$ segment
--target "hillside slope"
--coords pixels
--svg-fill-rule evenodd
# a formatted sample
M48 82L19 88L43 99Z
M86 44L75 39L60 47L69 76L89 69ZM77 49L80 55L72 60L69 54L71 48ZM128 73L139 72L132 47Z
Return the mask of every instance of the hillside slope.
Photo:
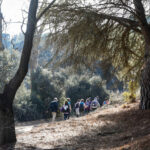
M33 125L26 125L22 126L23 131L19 133L19 126L16 127L17 131L17 138L18 142L14 145L10 145L14 149L21 150L31 149L46 150L54 149L52 150L130 150L128 149L137 150L150 150L150 111L142 111L138 109L138 102L131 104L124 107L118 106L111 108L103 109L101 108L95 112L93 112L88 115L78 118L72 118L66 121L61 121L53 123L49 122L40 122ZM6 146L0 149L9 149L10 146Z

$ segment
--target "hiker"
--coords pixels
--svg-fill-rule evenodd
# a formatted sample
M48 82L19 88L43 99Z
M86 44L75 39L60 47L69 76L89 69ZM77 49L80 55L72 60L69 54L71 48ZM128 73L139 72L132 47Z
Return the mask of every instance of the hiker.
M106 98L103 102L103 105L108 104L109 104L109 100L107 99Z
M67 98L67 100L69 107L70 112L69 113L69 117L70 119L71 109L72 111L71 104L71 99L69 98Z
M56 118L56 116L58 109L58 98L57 100L56 96L50 104L50 108L52 113L52 122L54 122Z
M85 106L84 99L81 99L80 104L79 110L82 116L83 114L84 116Z
M86 98L85 107L85 112L86 114L90 112L90 102L89 97L87 100Z
M65 103L62 108L62 112L64 113L64 120L65 120L69 119L70 109L70 105L69 107L68 101L65 101Z
M77 117L79 117L80 113L79 106L80 108L80 100L79 98L75 104L75 112Z
M91 110L96 110L99 106L100 108L100 105L98 101L98 97L95 97L93 101L91 102L90 107Z

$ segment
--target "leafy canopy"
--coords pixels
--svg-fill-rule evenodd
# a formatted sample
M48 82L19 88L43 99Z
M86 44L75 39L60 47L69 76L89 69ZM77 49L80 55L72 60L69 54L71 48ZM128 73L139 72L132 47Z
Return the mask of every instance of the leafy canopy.
M47 24L48 33L47 40L52 43L55 50L55 52L53 61L56 62L56 58L60 63L68 61L74 65L78 65L83 64L87 66L92 66L94 62L98 64L102 61L105 62L100 64L111 64L120 77L124 77L137 78L140 76L140 71L143 65L144 57L144 40L140 23L145 19L142 19L146 17L149 21L149 13L148 0L139 1L131 0L95 0L91 1L87 0L67 0L56 3L43 18L43 24ZM62 56L59 59L55 56ZM145 14L146 16L142 16Z

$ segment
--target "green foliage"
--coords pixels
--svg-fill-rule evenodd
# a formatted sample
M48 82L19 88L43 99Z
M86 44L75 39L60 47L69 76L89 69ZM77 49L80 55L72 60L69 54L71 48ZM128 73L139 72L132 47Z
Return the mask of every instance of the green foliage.
M2 92L5 85L14 75L17 69L20 55L20 53L14 50L6 50L6 49L2 52L0 52L0 92Z
M82 99L80 98L86 99L87 97L91 97L93 98L97 96L101 97L100 98L100 101L101 105L103 101L107 96L108 98L108 95L105 89L101 79L99 76L93 76L95 75L90 76L90 75L85 74L83 75L77 75L71 76L67 81L67 83L66 88L67 86L66 93L67 97L70 97L72 101L73 105L77 100L78 99Z
M117 1L113 2L105 0L101 1L93 1L92 4L87 0L83 2L77 0L75 1L68 1L51 8L43 20L43 23L47 21L52 23L54 27L54 35L51 31L47 38L54 46L55 52L54 50L55 62L65 63L64 62L68 61L75 66L84 65L90 67L97 61L102 61L106 64L111 64L115 68L115 72L120 78L137 79L140 77L140 71L144 61L144 39L141 30L140 25L135 18L135 14L132 14L133 10L127 11L128 9L132 8L131 5L135 5L131 2L127 1L123 4L121 1ZM60 56L59 62L56 56ZM104 68L107 70L107 67Z
M72 102L71 101L72 106L73 106L77 99L82 98L87 99L85 98L90 97L94 98L95 96L99 96L100 98L100 103L102 103L105 98L109 96L108 95L104 86L105 83L104 83L100 77L101 76L94 75L94 73L90 73L87 71L84 72L84 74L78 73L70 73L68 69L60 69L54 72L50 71L47 69L38 68L37 71L32 74L32 80L30 84L29 80L27 75L26 79L17 92L15 99L14 108L15 116L16 120L21 121L26 121L45 118L49 118L50 116L50 108L49 110L50 102L54 99L52 98L57 97L59 100L59 107L62 107L65 101L66 101L66 97L70 97ZM31 89L26 87L31 84ZM59 116L63 115L60 112Z
M65 69L60 69L54 72L50 71L47 69L38 68L36 72L32 74L32 81L31 100L31 104L35 106L34 108L36 109L36 113L41 114L37 117L40 118L46 118L50 116L45 112L49 111L49 106L54 97L57 97L59 100L59 107L62 107L66 99L66 97L70 97L72 101L72 103L71 101L72 107L78 98L82 98L87 99L85 98L90 97L94 98L95 96L99 96L102 104L102 102L108 95L103 85L104 84L99 76L97 76L91 73L85 72L82 76L79 72L79 74L75 73L70 75L69 70Z
M46 70L48 69L39 69L41 68L37 69L37 73L36 71L32 76L32 92L35 92L38 98L42 100L43 101L48 98L52 100L55 96L56 97L60 98L62 94L63 88L61 87L64 81L64 78L62 77L61 76L58 72L54 72L56 73Z
M36 106L33 105L30 100L30 92L31 94L29 87L28 89L29 84L30 86L29 77L27 76L24 81L21 85L17 92L15 96L14 105L13 103L15 119L19 121L21 121L34 120L39 114L36 113L35 108ZM4 87L8 82L14 75L15 74L19 64L18 64L20 56L20 52L19 52L15 50L8 50L6 49L2 52L0 52L0 92L2 92Z
M125 102L129 102L130 103L135 101L136 97L136 91L138 88L139 87L136 81L132 81L128 82L128 91L124 92L123 94Z
M14 111L15 119L18 121L29 121L34 120L40 118L40 114L36 112L37 108L37 105L35 105L31 103L31 99L30 97L31 93L30 89L27 89L26 84L26 82L29 80L25 80L21 85L16 94L13 107L14 107Z
M57 97L59 99L62 97L63 93L63 86L65 79L59 72L55 72L49 71L46 69L38 68L36 72L32 74L32 80L31 97L31 103L36 106L36 111L40 114L41 118L46 117L48 117L47 111L49 111L50 102L52 101L54 97Z
M85 98L90 97L94 98L95 96L99 96L101 100L108 96L101 78L90 72L85 69L81 68L81 70L75 73L71 73L67 67L64 69L60 69L55 71L49 71L48 69L38 68L36 72L33 73L31 77L31 82L29 74L28 74L18 90L15 97L14 106L13 104L14 109L15 119L18 121L28 121L38 119L46 118L50 117L49 108L50 103L56 96L59 100L59 104L60 108L64 103L67 97L70 97L72 101L73 106L78 98ZM2 93L4 85L13 77L16 72L18 65L20 54L17 50L6 50L0 53L0 71L1 69L0 76L0 89Z

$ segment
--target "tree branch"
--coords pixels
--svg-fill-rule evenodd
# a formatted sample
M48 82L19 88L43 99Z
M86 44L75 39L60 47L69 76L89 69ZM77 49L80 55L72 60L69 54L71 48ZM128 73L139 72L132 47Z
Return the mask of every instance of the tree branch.
M54 3L56 0L53 0L44 10L40 13L36 20L37 23L39 20L48 10Z
M145 11L143 7L143 5L141 1L142 0L134 0L134 4L137 17L138 17L139 21L145 24L147 24L146 16L145 15Z
M121 17L113 16L106 14L101 13L99 14L94 14L99 18L108 19L113 20L124 26L128 28L130 28L137 31L138 32L142 32L136 27L139 27L138 21L137 23L136 21Z

